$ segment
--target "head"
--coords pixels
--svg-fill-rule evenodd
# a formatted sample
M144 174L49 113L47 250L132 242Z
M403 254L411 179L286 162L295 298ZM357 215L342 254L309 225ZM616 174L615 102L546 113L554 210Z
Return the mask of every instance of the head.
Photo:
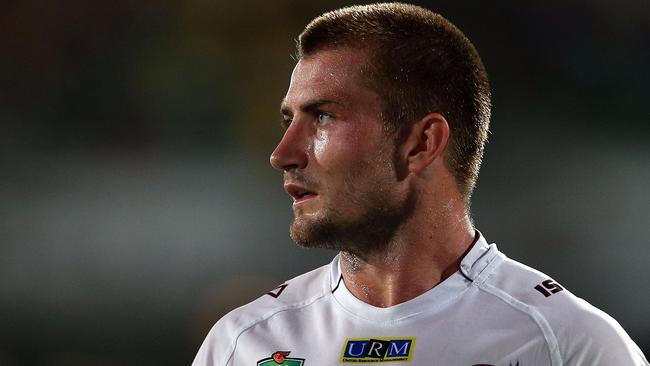
M419 144L414 136L433 124L435 144L426 164L442 166L453 179L455 190L467 205L475 184L487 134L490 109L490 97L487 76L475 48L459 30L441 16L419 7L402 4L376 4L346 8L324 14L311 22L300 35L297 47L298 61L282 108L288 127L282 140L271 157L272 166L285 171L285 188L295 198L292 237L301 245L349 249L350 245L362 245L364 249L384 245L401 225L412 216L418 191L408 183L412 174L424 176L427 166L414 168L410 156Z

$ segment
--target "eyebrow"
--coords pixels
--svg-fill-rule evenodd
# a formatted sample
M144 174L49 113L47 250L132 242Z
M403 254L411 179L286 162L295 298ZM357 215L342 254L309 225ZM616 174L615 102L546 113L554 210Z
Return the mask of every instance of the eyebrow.
M323 106L329 104L334 104L341 105L341 103L334 101L326 99L319 99L310 101L300 106L299 110L306 113L311 113ZM289 116L293 114L290 109L286 104L284 99L281 104L281 114Z

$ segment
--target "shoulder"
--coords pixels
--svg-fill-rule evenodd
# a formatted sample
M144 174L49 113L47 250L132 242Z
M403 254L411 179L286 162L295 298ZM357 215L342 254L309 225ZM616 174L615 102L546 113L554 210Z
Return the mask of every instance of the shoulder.
M617 321L607 314L573 294L557 281L543 273L500 254L499 262L489 277L479 287L500 298L511 307L526 314L536 323L547 342L552 357L566 365L617 365L621 364L640 365L647 365L647 361L638 347L630 338Z
M328 294L330 279L329 264L321 267L287 281L253 301L230 312L220 319L211 329L200 348L192 365L196 366L219 365L227 365L229 359L234 351L239 337L254 326L267 320L278 313L307 306Z

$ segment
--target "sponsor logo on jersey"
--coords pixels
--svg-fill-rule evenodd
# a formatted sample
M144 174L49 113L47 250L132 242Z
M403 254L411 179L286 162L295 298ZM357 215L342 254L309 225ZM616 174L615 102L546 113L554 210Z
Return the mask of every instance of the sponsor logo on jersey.
M290 353L290 351L277 351L272 354L271 357L260 360L257 362L257 366L276 366L280 365L287 366L300 366L304 365L305 359L299 358L291 358L287 357Z
M341 355L340 363L369 363L392 362L411 362L411 358L413 354L413 349L415 342L415 338L347 338L344 344Z

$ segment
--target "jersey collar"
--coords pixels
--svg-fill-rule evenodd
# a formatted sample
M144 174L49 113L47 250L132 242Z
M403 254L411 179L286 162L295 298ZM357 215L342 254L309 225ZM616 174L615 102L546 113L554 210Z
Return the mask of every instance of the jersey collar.
M438 311L470 287L473 282L482 282L491 271L487 270L497 255L498 251L495 244L488 244L482 234L478 233L478 238L470 250L462 260L458 271L430 290L406 302L386 308L375 307L360 300L350 293L342 279L340 267L340 255L336 256L330 266L330 276L328 284L334 298L346 311L359 318L378 323L393 323L411 318L416 319L418 315L428 314Z

